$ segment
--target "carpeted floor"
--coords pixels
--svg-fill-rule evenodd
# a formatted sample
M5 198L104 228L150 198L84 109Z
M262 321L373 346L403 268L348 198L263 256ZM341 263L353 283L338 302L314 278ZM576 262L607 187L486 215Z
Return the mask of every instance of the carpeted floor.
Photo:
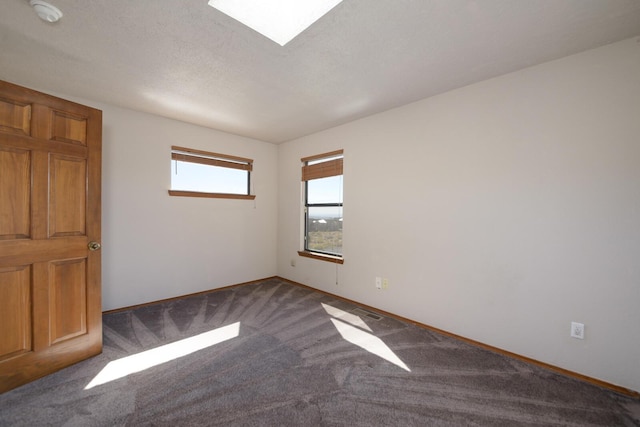
M0 426L180 426L203 425L245 426L553 426L640 426L640 401L389 318L372 319L354 305L275 279L104 316L104 350L103 354L0 396Z

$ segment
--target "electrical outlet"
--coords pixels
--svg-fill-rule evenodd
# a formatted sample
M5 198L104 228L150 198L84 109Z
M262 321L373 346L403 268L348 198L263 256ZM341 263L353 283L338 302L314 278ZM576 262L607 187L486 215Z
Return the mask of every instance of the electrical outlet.
M580 339L584 339L585 329L585 327L583 323L573 322L571 322L571 327L570 336L574 338Z
M382 278L380 277L376 277L375 280L375 285L377 289L382 289Z
M382 289L388 289L389 283L388 279L387 278L383 278L382 281Z

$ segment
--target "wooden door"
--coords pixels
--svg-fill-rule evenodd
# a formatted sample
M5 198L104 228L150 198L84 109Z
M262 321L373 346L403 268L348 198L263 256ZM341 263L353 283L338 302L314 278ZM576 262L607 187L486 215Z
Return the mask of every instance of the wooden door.
M99 247L95 244L100 242L101 188L101 139L102 115L101 111L0 81L0 392L6 391L99 353L102 349L101 299L100 275L101 262Z

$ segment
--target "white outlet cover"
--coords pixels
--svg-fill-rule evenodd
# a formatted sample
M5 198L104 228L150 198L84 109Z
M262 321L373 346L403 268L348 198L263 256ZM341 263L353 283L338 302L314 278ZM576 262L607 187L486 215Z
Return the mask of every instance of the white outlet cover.
M571 322L571 327L570 336L574 338L580 339L584 339L584 336L585 328L583 323L573 322Z

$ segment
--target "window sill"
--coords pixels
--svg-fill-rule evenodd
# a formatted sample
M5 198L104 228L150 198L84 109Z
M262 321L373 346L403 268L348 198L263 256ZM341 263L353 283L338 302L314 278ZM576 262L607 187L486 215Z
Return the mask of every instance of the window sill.
M298 255L304 257L310 258L333 263L342 264L344 263L344 259L341 257L323 254L316 253L307 251L298 251Z
M254 200L256 196L254 195L231 194L227 193L215 193L199 192L189 191L167 190L170 196L190 197L211 198L239 199L250 200Z

